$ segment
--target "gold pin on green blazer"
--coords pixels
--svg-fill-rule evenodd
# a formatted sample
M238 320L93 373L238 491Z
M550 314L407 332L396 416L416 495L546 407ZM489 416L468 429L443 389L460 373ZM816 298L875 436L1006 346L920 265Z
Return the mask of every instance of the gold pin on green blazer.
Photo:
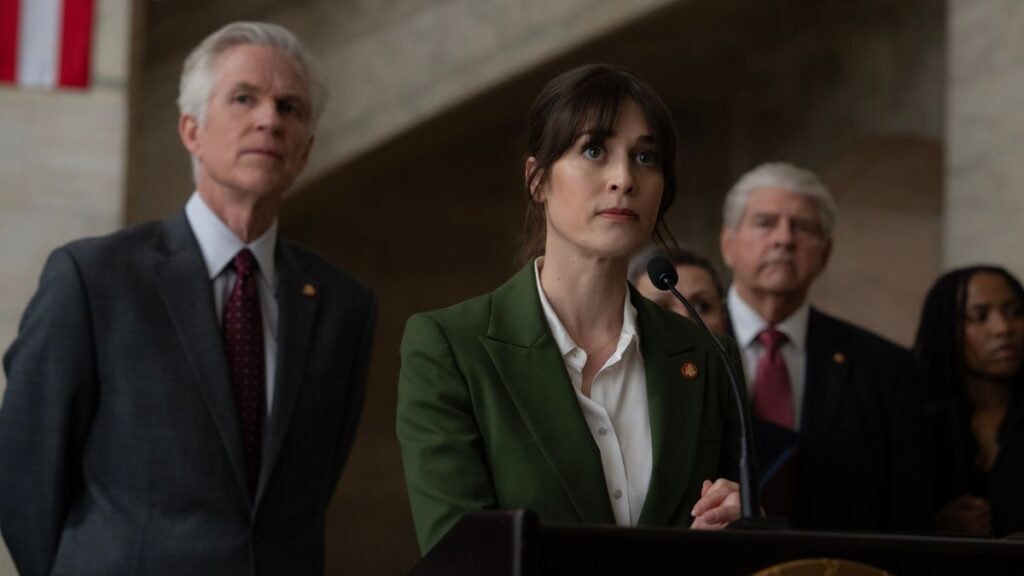
M582 413L562 359L544 318L532 262L496 291L441 310L413 315L408 321L402 342L397 425L407 486L420 548L425 553L469 510L531 508L543 522L614 524L614 519L599 453ZM690 511L698 499L703 479L736 478L739 455L739 425L724 366L713 351L713 345L694 323L654 304L631 289L630 299L636 308L639 336L646 374L653 453L652 476L639 524L653 526L690 525ZM737 376L743 374L734 342L723 337ZM696 377L684 378L681 368L688 361L698 368Z

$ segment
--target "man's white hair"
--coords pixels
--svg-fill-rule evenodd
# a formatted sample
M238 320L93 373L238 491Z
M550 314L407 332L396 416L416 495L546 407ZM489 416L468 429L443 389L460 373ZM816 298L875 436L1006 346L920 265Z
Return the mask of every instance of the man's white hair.
M326 103L328 91L324 76L319 66L295 35L285 28L275 24L259 22L235 22L222 27L202 41L190 54L185 61L179 84L178 104L180 113L194 117L200 124L204 123L208 104L215 84L215 65L219 56L230 49L242 45L255 45L275 48L299 64L309 84L311 114L310 119L310 130L314 132Z
M782 188L799 195L807 197L815 204L823 232L827 238L831 238L836 220L836 205L827 186L812 172L789 163L772 162L762 164L743 175L726 195L723 210L723 224L734 231L739 224L751 195L755 190L763 188Z

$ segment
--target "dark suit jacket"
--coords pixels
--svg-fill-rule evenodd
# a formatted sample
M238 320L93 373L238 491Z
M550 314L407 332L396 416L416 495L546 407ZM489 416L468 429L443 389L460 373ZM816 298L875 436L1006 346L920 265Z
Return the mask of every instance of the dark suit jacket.
M558 348L547 326L536 288L532 263L496 291L449 308L411 316L403 338L397 426L407 484L420 546L424 552L431 548L466 511L491 508L531 508L546 522L614 523L600 456L582 413ZM740 429L725 370L706 337L691 321L663 309L631 290L631 301L636 308L641 350L645 364L653 454L652 479L639 523L646 525L690 525L690 510L700 496L701 481L722 476L736 479ZM687 361L696 364L699 373L693 380L682 377L681 368ZM735 343L726 339L735 366L740 366Z
M797 445L794 460L794 506L788 519L792 528L867 531L923 528L927 496L921 488L924 461L919 396L915 396L909 385L910 352L876 335L811 308L807 336L806 374L801 431L789 440ZM767 471L788 441L763 422L755 422L755 443L762 472ZM779 512L768 508L769 516Z
M23 575L204 574L322 574L325 512L354 435L364 394L368 354L375 322L375 305L371 292L345 272L281 239L277 249L279 322L276 394L265 431L263 465L255 496L247 486L242 442L208 275L195 238L183 213L166 221L140 225L106 237L75 242L50 254L40 285L23 318L18 337L4 358L8 385L0 416L0 525L14 561Z

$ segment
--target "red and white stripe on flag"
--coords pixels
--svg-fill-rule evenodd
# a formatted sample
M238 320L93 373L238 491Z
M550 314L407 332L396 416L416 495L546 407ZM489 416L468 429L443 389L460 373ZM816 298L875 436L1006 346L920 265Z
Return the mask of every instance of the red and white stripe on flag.
M0 0L0 81L35 87L84 87L88 85L94 9L94 0Z

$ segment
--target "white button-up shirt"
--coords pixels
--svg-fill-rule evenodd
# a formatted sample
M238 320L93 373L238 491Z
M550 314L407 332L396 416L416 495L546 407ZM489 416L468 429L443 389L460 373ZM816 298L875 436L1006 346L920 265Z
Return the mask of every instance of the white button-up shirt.
M258 292L260 299L264 338L267 418L270 416L274 394L278 325L278 308L276 290L276 279L275 254L278 224L276 218L268 230L248 244L242 242L207 205L195 191L185 206L186 217L200 248L208 273L215 305L218 323L223 322L223 307L234 285L236 276L229 264L241 249L249 248L258 264Z
M635 307L631 304L627 290L623 310L623 322L616 349L594 377L589 398L582 393L582 372L588 354L572 340L547 299L540 282L541 258L534 262L538 293L548 326L561 354L586 422L599 449L609 497L616 524L622 526L637 526L649 487L652 469L652 445L644 363L639 346Z
M805 301L794 313L774 326L789 339L780 349L790 378L793 403L794 425L796 430L800 429L802 418L801 409L804 395L806 374L807 336L809 316L809 306ZM759 315L738 293L735 286L731 286L728 293L728 306L736 340L742 350L742 359L748 387L748 397L753 399L757 365L766 350L756 338L768 326L768 322Z

